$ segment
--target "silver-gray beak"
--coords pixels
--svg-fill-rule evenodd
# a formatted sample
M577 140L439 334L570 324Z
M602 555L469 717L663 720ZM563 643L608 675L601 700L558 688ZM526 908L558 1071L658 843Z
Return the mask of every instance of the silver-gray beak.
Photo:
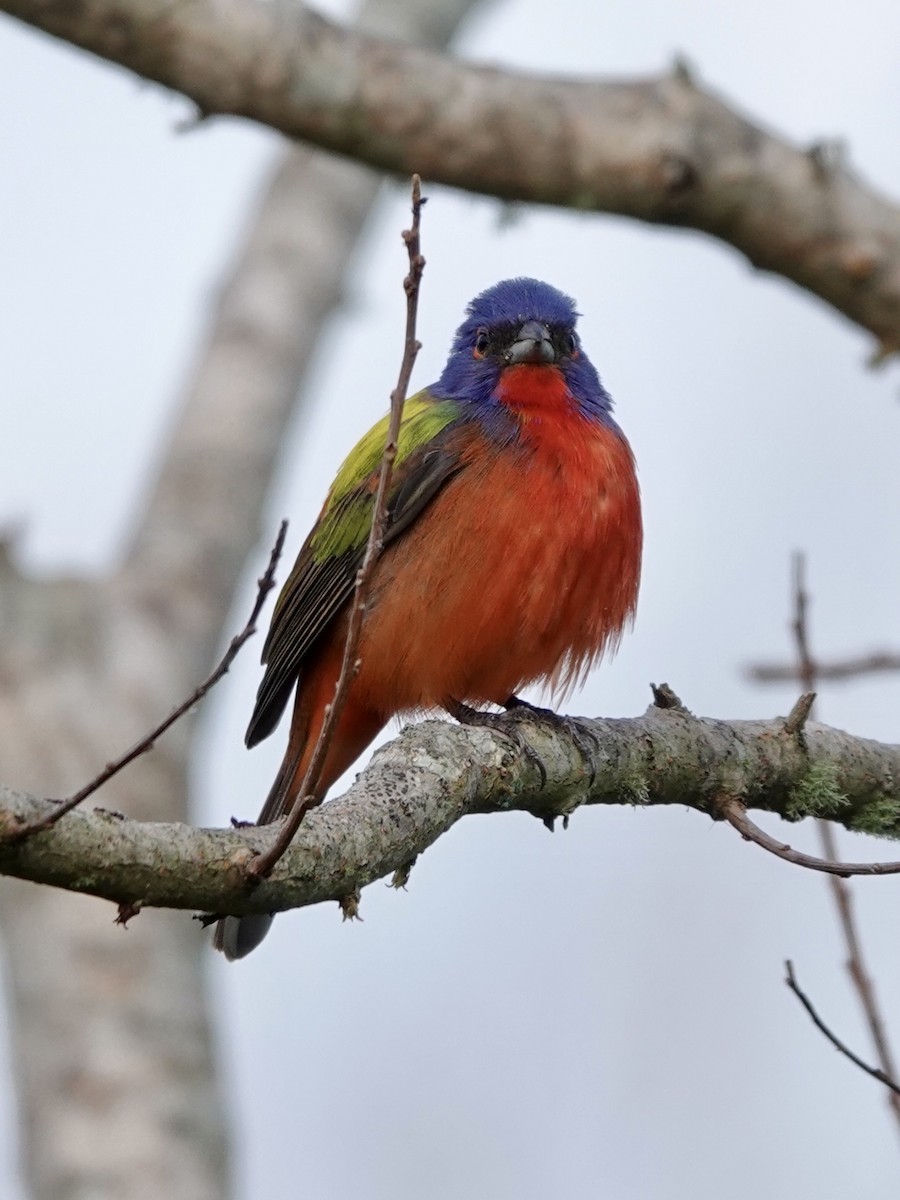
M524 323L517 333L516 338L505 357L508 364L532 363L537 364L553 364L556 360L556 353L553 346L549 329L543 324L533 319Z

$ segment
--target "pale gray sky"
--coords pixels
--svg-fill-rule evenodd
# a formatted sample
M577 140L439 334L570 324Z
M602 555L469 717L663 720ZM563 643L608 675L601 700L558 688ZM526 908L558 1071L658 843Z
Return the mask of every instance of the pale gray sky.
M897 1194L898 1145L880 1090L829 1049L781 983L786 956L833 1026L867 1056L866 1036L846 981L826 885L689 812L590 810L553 837L528 817L468 819L419 862L406 895L375 885L363 895L364 924L342 925L333 906L280 917L262 949L240 966L212 963L236 1121L242 1200L301 1194L332 1200L628 1200L697 1198L875 1200ZM788 557L795 546L810 553L815 647L823 656L899 643L900 371L867 372L868 338L790 285L752 272L737 253L692 233L652 229L617 219L529 211L507 224L495 203L429 188L418 384L435 378L466 300L492 281L522 272L543 277L578 298L584 340L638 455L647 530L644 583L636 630L569 707L576 712L633 715L649 702L648 681L668 680L697 713L727 717L783 714L794 690L751 690L739 674L747 659L787 655ZM120 545L233 243L278 143L272 135L225 120L179 135L184 102L5 20L0 25L0 203L4 409L0 520L27 523L23 554L34 570L91 569L108 561ZM610 5L507 0L470 26L463 49L482 60L559 72L619 74L664 71L682 51L709 85L796 141L841 137L859 171L885 192L900 197L900 8L886 0L720 4L707 0ZM404 197L398 190L372 226L359 259L348 311L335 323L310 383L315 400L291 440L271 502L271 527L288 514L295 551L344 452L386 405L401 350ZM255 814L282 751L278 736L248 755L241 739L259 674L253 647L214 695L197 770L206 822ZM856 884L865 937L895 1041L900 1045L899 880ZM824 692L822 718L868 736L897 741L898 679ZM841 837L847 857L896 857L896 848ZM5 1142L2 1164L11 1180L14 1150Z

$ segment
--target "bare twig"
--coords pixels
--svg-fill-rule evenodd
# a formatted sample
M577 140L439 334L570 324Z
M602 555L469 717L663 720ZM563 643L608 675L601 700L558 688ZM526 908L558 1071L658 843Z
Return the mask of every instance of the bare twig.
M404 281L407 303L407 312L404 350L397 385L391 394L390 420L373 507L372 523L363 560L357 575L342 663L333 701L329 705L308 767L294 804L271 846L247 864L248 877L257 880L267 876L284 853L296 833L318 784L328 749L348 696L350 685L360 666L356 656L373 572L382 549L387 516L387 502L406 397L415 361L420 345L416 337L417 312L420 284L425 262L420 252L421 180L416 173L412 177L412 227L403 233L409 261L409 271Z
M860 876L877 876L900 874L900 862L853 863L838 861L831 858L819 858L804 853L770 836L750 819L742 802L734 797L723 797L716 805L716 811L748 841L795 865L841 877Z
M836 1048L840 1052L859 1068L889 1088L892 1093L892 1103L900 1097L900 1087L891 1075L880 1069L870 1066L849 1049L829 1028L819 1016L809 999L800 987L795 978L792 961L788 960L785 964L787 985L800 1001L816 1026Z
M862 948L854 912L852 891L837 872L829 872L829 882L848 953L846 965L867 1021L883 1074L887 1077L896 1077L895 1064L872 982L865 968ZM798 657L798 669L804 688L811 693L816 687L817 667L811 653L808 626L809 595L806 589L806 563L804 554L796 552L793 557L794 617L792 625ZM836 864L839 855L835 833L828 821L818 819L816 823L826 859ZM895 1087L888 1099L896 1120L900 1125L900 1098Z
M13 842L21 841L51 827L109 781L134 760L154 747L155 741L203 698L227 672L243 645L256 631L256 625L267 596L275 585L275 571L282 552L287 530L287 520L281 523L264 575L259 578L256 599L245 627L231 641L224 655L212 673L180 704L160 723L146 734L123 755L107 764L102 771L80 790L62 802L57 802L52 811L42 818L5 833L2 840Z
M810 717L816 698L816 692L808 691L801 694L795 703L784 722L784 732L791 736L799 736L803 731Z

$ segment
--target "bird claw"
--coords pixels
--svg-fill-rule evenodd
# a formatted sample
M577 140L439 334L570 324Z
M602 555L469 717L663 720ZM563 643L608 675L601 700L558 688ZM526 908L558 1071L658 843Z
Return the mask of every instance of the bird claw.
M446 706L447 710L460 724L491 729L506 735L523 755L539 772L541 790L545 787L547 780L546 770L539 756L515 726L515 705L505 704L506 712L500 713L480 710L458 701L449 701Z
M406 890L407 884L416 861L417 856L414 856L411 860L395 870L391 880L388 886L397 890Z
M532 705L512 694L503 704L505 712L501 713L480 710L458 701L451 701L446 706L448 712L461 724L490 728L507 736L539 772L541 791L547 784L546 770L539 756L515 726L517 721L543 722L564 732L573 742L581 755L589 777L588 788L592 788L597 777L593 764L601 748L600 739L573 718L558 714L552 710ZM554 832L556 818L561 815L565 831L569 826L569 813L537 814L550 832Z
M530 715L533 720L542 721L561 730L572 740L579 752L589 775L589 787L593 787L596 779L596 772L593 763L601 748L599 738L574 718L556 713L551 709L533 705L512 694L503 704L508 714L521 711Z

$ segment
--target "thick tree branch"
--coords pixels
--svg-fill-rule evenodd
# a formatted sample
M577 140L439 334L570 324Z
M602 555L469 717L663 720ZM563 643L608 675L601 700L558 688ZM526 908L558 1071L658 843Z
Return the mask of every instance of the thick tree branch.
M787 820L824 815L848 828L900 839L900 746L879 744L821 725L808 725L801 739L785 732L784 720L728 722L694 717L682 710L651 708L639 718L585 721L585 728L598 745L589 764L570 736L554 726L518 719L517 725L544 765L547 781L541 789L539 768L502 733L432 722L410 727L377 755L354 787L344 796L309 814L298 836L269 879L248 893L243 881L243 863L270 843L273 830L262 827L224 831L196 830L184 825L138 823L101 811L72 813L50 831L19 845L0 845L0 872L128 903L240 914L281 910L341 897L409 863L465 814L519 810L544 818L567 813L584 804L683 805L716 817L721 793L742 797L748 807L780 814ZM0 827L40 816L48 802L0 791Z
M0 9L189 96L203 113L240 114L378 168L509 199L620 213L648 221L695 227L734 245L758 267L780 273L816 294L877 337L884 354L900 346L900 211L818 146L802 150L746 119L697 85L682 68L663 78L629 82L553 78L463 64L436 53L347 31L292 0L199 0L175 5L169 0L82 0L77 5L40 0L0 0Z

